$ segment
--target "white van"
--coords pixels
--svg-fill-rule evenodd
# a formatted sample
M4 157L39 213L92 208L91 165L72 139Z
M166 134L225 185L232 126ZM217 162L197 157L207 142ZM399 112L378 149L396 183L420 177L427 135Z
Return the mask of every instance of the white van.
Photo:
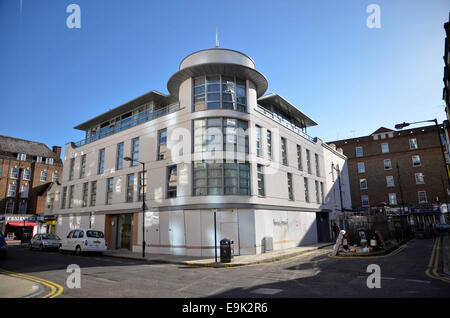
M70 231L67 237L62 239L58 250L62 253L64 251L74 251L76 255L80 255L84 252L95 252L102 253L107 250L107 246L105 241L103 232L98 230L88 229L78 229Z

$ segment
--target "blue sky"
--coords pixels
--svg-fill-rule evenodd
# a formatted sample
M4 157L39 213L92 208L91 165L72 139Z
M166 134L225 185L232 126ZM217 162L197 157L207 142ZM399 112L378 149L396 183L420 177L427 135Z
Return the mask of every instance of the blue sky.
M450 6L449 0L331 1L276 1L258 0L232 1L191 0L169 1L125 0L0 0L0 134L44 142L49 147L83 139L83 131L73 130L74 126L151 90L167 93L166 82L177 69L182 58L197 50L214 47L216 25L218 25L220 46L241 51L253 58L257 67L269 80L269 92L278 93L297 106L320 125L310 129L309 134L327 140L347 138L369 134L381 126L392 128L398 122L438 118L441 122L445 117L442 95L443 84L444 22L448 21ZM377 3L381 9L381 29L369 29L366 25L367 5ZM81 6L81 29L68 29L66 8L71 2Z

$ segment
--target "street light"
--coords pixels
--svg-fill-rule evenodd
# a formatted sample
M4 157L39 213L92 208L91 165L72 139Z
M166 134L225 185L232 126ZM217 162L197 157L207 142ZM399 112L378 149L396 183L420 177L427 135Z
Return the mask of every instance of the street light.
M145 243L146 245L145 238L145 199L144 184L145 168L145 164L146 163L135 160L129 157L125 157L124 160L127 161L136 162L142 164L143 169L142 171L142 175L141 179L142 183L142 229L142 257L145 258Z
M435 118L436 119L414 122L410 123L404 122L400 124L395 124L395 129L401 129L408 126L412 124L422 123L429 122L434 122L436 127L438 136L439 144L441 148L441 151L443 160L444 168L446 172L447 176L448 184L450 187L450 177L448 168L445 157L443 145L441 140L440 129L437 119ZM446 194L444 188L444 194L446 198L447 198Z

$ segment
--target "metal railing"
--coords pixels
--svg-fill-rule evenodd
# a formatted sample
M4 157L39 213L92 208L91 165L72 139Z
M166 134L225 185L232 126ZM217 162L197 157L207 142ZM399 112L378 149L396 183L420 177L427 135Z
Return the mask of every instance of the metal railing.
M285 127L301 136L311 142L314 143L316 142L316 138L312 137L307 134L299 127L287 120L281 116L274 113L259 105L258 104L256 110L266 116L277 122Z
M167 106L161 109L155 111L151 110L147 110L122 120L122 121L115 123L115 127L109 127L103 130L101 129L97 134L84 138L84 139L74 143L74 147L79 147L98 140L104 138L122 131L135 126L152 120L180 110L180 106L178 102Z

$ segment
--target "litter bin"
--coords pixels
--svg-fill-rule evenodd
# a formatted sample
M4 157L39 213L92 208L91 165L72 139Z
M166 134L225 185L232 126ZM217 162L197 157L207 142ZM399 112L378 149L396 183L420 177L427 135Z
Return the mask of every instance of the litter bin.
M234 242L230 240L225 238L220 241L220 262L224 263L231 262L233 258L234 250Z

